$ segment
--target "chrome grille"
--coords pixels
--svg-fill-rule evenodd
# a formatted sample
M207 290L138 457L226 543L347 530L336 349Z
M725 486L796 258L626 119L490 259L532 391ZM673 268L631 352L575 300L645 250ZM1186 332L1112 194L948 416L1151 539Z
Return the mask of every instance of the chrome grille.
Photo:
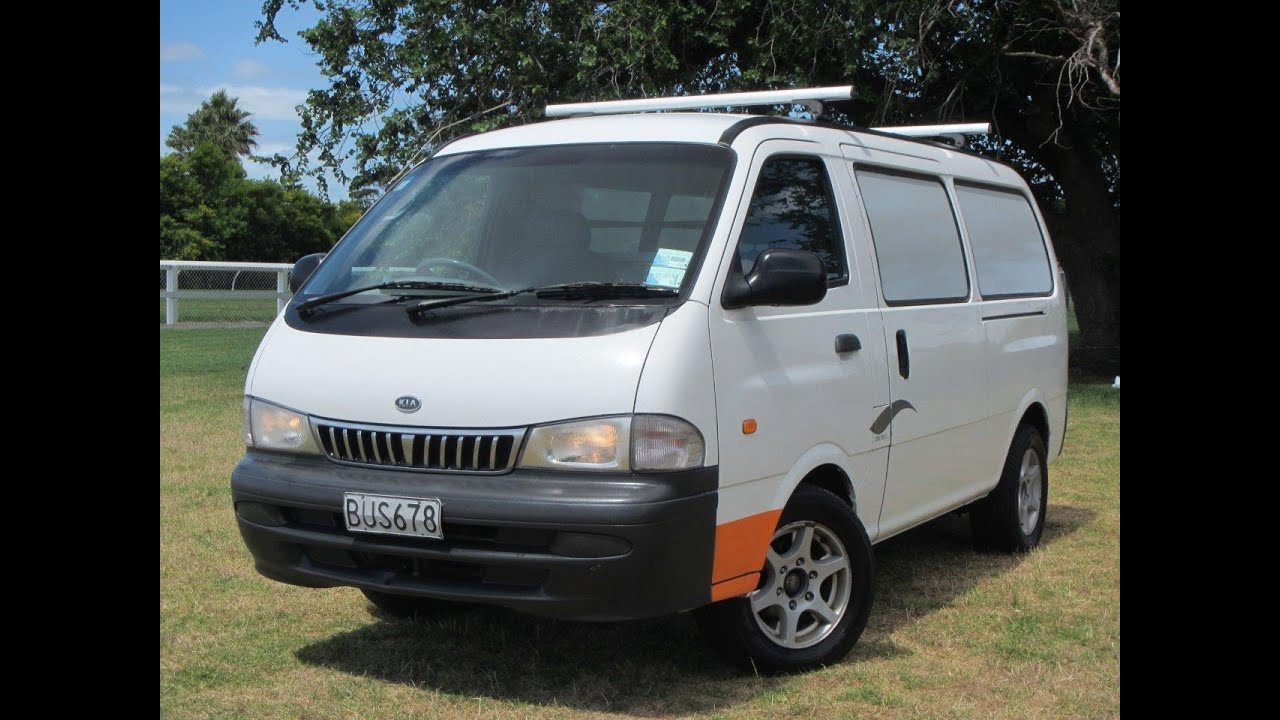
M424 471L493 474L508 472L514 466L520 442L524 435L524 428L473 431L367 425L313 419L312 424L323 450L330 459L340 463Z

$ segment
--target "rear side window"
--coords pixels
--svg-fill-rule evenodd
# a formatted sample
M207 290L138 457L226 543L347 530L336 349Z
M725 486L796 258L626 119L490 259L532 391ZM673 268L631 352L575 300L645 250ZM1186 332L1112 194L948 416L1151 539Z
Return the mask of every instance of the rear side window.
M830 182L823 161L815 157L770 157L761 169L739 241L738 250L743 273L749 272L759 255L767 249L776 248L808 250L817 254L825 266L829 285L847 280L842 238L834 205Z
M969 295L968 273L955 217L942 181L932 177L908 175L858 168L855 172L871 227L885 301L891 305L922 304L964 301Z
M968 233L976 267L979 289L984 298L994 298L1049 294L1052 290L1052 275L1044 239L1027 198L1020 193L956 182L956 194Z

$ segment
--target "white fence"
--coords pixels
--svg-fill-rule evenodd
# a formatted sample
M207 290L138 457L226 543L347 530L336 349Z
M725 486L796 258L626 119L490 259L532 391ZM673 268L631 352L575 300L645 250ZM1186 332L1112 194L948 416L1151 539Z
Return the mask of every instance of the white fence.
M163 303L162 322L170 326L181 320L227 322L251 320L269 321L284 308L291 296L288 286L288 277L293 264L286 263L209 262L202 261L170 261L160 260L160 297Z

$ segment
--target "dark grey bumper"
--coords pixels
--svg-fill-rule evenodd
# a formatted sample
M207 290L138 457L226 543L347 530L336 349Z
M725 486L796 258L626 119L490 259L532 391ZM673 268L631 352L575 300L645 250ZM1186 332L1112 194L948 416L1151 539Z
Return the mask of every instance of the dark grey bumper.
M522 471L496 476L434 474L342 466L325 459L249 451L232 472L232 487L239 529L260 573L281 582L314 587L351 586L449 600L498 604L541 615L584 620L617 620L650 617L698 607L708 602L715 532L717 468L660 474L588 475ZM342 495L348 491L418 497L439 497L443 503L443 541L347 533L340 514Z

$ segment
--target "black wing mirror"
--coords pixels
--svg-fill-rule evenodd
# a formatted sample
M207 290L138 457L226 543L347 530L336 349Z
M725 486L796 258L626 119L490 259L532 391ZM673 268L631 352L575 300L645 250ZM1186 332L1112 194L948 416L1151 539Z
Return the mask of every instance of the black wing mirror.
M313 273L317 267L327 254L325 253L317 253L305 256L296 261L290 272L289 279L289 286L291 293L297 293L300 288Z
M744 276L737 272L729 279L722 296L722 306L731 309L758 305L799 306L816 304L824 298L827 290L827 277L825 268L820 258L814 252L792 249L775 249L766 250L758 256L751 270Z

